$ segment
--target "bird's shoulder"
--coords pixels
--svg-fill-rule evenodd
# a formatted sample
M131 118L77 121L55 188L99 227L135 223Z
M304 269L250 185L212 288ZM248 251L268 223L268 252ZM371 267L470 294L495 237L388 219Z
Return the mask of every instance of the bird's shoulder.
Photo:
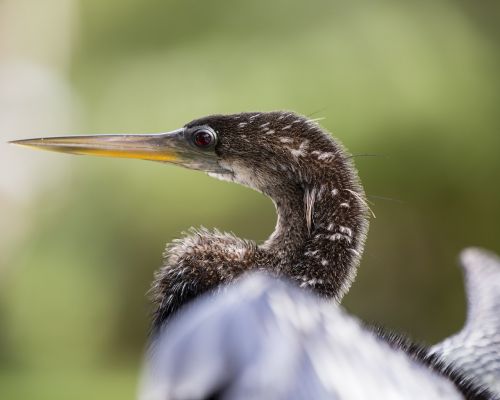
M222 232L216 229L210 230L201 226L200 228L192 228L180 238L176 239L171 243L167 245L164 254L164 261L166 266L174 266L180 264L194 264L192 267L205 267L209 264L219 265L220 266L227 263L237 263L243 266L253 261L257 252L257 247L255 242L239 238L232 233Z
M183 305L200 295L212 291L221 285L232 281L247 271L255 268L257 264L256 258L257 248L255 243L247 240L241 239L230 233L225 233L215 229L198 228L190 229L188 233L168 244L164 253L163 266L157 272L150 292L156 308L153 326L161 324L173 313Z

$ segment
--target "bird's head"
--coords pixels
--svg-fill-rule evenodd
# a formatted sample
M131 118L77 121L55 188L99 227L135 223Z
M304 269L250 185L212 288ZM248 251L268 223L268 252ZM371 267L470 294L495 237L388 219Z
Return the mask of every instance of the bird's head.
M309 171L314 171L315 162L327 161L328 157L333 157L331 139L311 120L291 112L277 111L264 113L255 112L226 115L214 115L195 120L176 130L167 133L130 135L125 134L73 136L20 140L13 143L42 149L67 153L150 160L176 164L192 169L200 170L218 178L237 182L269 194L275 185L289 179L297 179L297 172L307 183Z

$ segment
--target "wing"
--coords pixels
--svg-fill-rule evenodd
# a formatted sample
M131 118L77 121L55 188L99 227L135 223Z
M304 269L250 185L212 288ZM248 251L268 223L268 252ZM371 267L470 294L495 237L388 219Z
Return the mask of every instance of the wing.
M410 358L403 351L392 348L374 334L364 329L357 320L349 316L339 307L286 283L258 274L245 277L212 297L203 297L189 305L162 330L152 344L146 363L141 394L141 400L228 399L362 399L367 398L400 399L459 399L464 398L449 381Z
M484 250L474 248L470 248L463 251L460 258L464 274L468 308L466 323L461 331L455 335L434 346L431 351L452 362L463 370L467 375L472 376L495 392L500 395L500 259L494 254Z

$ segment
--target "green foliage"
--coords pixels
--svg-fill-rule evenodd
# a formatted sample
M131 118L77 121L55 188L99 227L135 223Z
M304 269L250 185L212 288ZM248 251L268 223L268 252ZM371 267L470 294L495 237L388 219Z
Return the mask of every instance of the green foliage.
M500 252L499 171L500 121L496 107L500 100L498 25L491 22L500 7L494 2L424 1L420 2L382 1L341 2L337 1L277 2L82 0L71 77L86 112L82 132L140 132L170 130L204 114L287 108L326 119L321 123L343 141L353 153L377 153L386 157L356 159L368 194L396 198L396 202L372 198L375 214L359 276L345 302L353 314L407 332L420 340L435 341L459 329L464 317L463 290L456 259L459 249L477 244ZM0 354L6 354L4 366L13 370L0 375L0 398L78 398L57 387L59 378L83 389L81 398L131 398L146 336L149 305L145 295L154 270L160 265L163 245L191 226L217 227L260 241L272 231L275 216L271 203L258 194L231 184L215 181L198 173L147 162L74 158L68 162L71 179L37 199L31 232L20 250L9 261L9 273L2 285ZM109 370L118 367L126 372L111 377ZM56 371L50 378L39 372L43 370ZM102 374L82 372L106 370Z

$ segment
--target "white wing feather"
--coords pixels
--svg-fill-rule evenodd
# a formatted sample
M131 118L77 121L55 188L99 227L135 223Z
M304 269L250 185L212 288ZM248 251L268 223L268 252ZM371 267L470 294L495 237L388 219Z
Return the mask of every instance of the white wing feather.
M448 380L435 374L411 359L401 351L395 350L362 327L357 320L349 316L337 305L324 301L281 281L257 274L246 277L217 294L197 300L171 321L152 346L147 362L140 398L144 400L164 400L205 399L217 393L219 399L317 399L385 399L390 400L411 399L459 399L463 397Z

